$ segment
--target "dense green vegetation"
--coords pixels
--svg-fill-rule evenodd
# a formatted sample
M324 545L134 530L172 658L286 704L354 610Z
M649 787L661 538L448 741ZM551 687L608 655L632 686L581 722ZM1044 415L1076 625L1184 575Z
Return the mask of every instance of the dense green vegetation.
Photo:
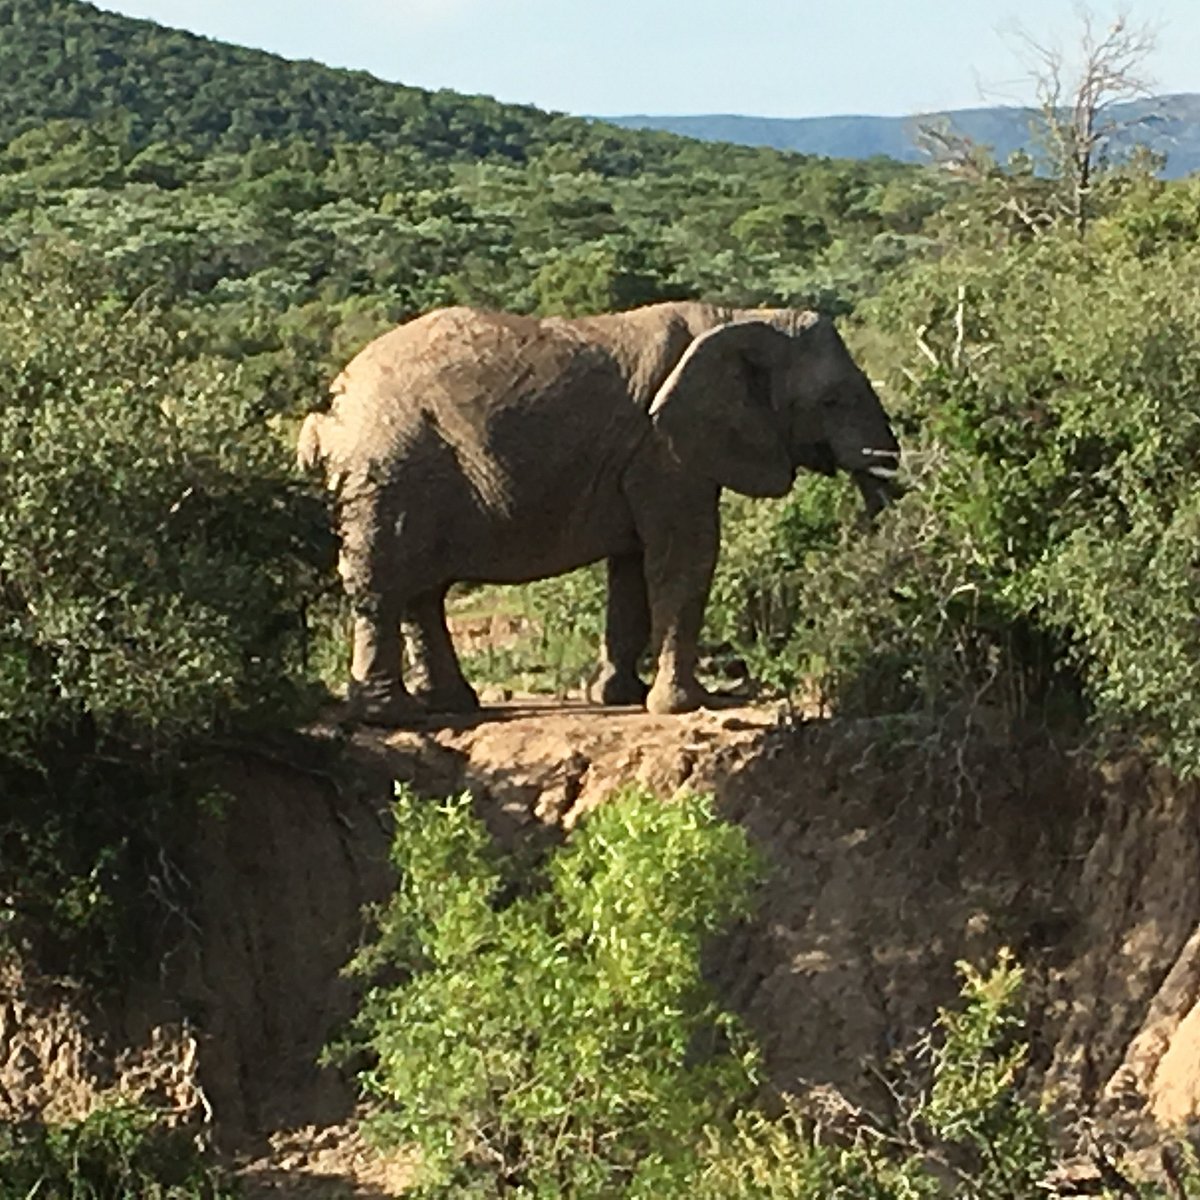
M941 181L886 161L838 165L755 150L715 149L678 138L639 134L473 98L425 93L310 64L294 64L98 12L74 0L0 3L0 66L9 80L0 117L0 138L8 141L0 200L8 258L33 237L60 233L83 241L115 263L131 296L148 286L173 302L185 301L239 353L331 350L338 358L375 328L430 306L459 299L561 309L697 292L743 302L800 300L817 295L844 302L880 261L895 262L945 189Z
M119 1100L83 1120L50 1126L0 1125L0 1200L28 1200L39 1196L61 1200L232 1200L235 1193L186 1129L165 1126L152 1109Z
M547 865L541 887L529 865L501 859L466 797L442 807L404 791L397 800L393 856L401 884L380 920L380 937L354 963L358 973L399 972L406 982L370 993L359 1022L377 1064L363 1076L369 1096L381 1102L376 1133L394 1146L418 1145L431 1194L455 1196L481 1194L602 1195L640 1175L648 1162L664 1169L700 1127L718 1118L731 1097L745 1095L753 1077L753 1057L732 1018L717 1011L700 976L698 942L744 910L757 865L741 829L716 820L709 805L696 801L669 805L636 790L603 806Z

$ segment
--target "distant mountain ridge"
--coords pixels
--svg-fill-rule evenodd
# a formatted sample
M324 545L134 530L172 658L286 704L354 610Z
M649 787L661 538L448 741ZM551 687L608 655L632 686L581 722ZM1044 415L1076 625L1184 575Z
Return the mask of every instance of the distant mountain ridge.
M598 118L624 127L665 131L695 138L840 158L864 159L880 155L910 163L924 160L914 138L921 123L949 120L955 129L979 143L992 146L1001 162L1015 150L1031 148L1029 126L1037 111L1015 106L993 106L899 117L856 115L803 118L773 118L726 114L663 116L639 114ZM1141 122L1128 136L1133 140L1167 155L1167 177L1181 177L1200 169L1200 94L1185 93L1135 101L1113 108L1114 118Z

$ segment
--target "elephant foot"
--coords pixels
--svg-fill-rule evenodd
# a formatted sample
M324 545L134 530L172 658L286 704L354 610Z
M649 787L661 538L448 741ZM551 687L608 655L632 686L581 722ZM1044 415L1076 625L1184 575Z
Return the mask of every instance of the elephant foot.
M382 692L351 682L348 698L348 707L351 720L359 724L388 727L406 725L423 719L427 714L427 710L420 700L406 692L390 690Z
M645 705L648 712L660 715L686 713L702 708L711 708L720 706L720 701L697 682L684 683L676 681L665 683L657 680L646 697Z
M602 670L596 685L596 693L601 704L608 706L640 706L645 704L650 688L635 672L620 672L606 665Z
M452 714L470 714L478 712L481 706L477 693L464 679L461 684L445 687L426 687L415 694L428 712Z

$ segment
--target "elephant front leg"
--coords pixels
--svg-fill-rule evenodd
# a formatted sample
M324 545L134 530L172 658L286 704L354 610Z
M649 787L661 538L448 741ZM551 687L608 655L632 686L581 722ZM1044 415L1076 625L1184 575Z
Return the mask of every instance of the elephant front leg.
M413 689L426 707L432 711L469 713L479 710L478 696L463 674L446 624L444 607L445 591L425 594L410 605L406 614L405 635L408 661L416 676Z
M367 724L390 725L405 723L424 714L424 708L405 688L401 675L399 612L396 607L375 597L354 600L352 664L348 698L351 717Z
M719 520L715 496L709 504L700 499L694 506L682 505L672 516L671 522L646 542L646 570L654 643L658 650L656 675L645 704L650 713L680 713L715 704L715 699L696 679L698 645L718 550Z
M607 564L608 584L606 620L597 689L601 702L606 705L642 705L646 698L649 686L638 675L638 665L650 639L651 625L643 556L638 554L609 557Z

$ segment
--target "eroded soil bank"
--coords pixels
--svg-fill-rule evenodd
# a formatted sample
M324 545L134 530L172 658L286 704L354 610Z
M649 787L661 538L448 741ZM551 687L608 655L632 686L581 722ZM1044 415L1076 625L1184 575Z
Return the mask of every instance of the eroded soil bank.
M245 1156L254 1190L295 1196L350 1185L361 1195L386 1195L403 1179L403 1165L373 1158L354 1133L352 1093L337 1072L316 1067L317 1051L354 1008L353 990L338 973L363 933L362 907L389 892L387 803L396 779L432 796L470 788L494 835L506 842L557 837L622 782L638 779L668 795L683 786L711 791L764 850L773 868L758 915L710 952L712 978L760 1036L777 1083L789 1089L831 1083L854 1099L871 1100L876 1083L868 1065L911 1037L957 994L956 960L987 960L1004 944L1029 968L1033 986L1036 1062L1067 1106L1176 1125L1200 1119L1200 794L1132 761L1093 770L1041 741L1016 739L1008 731L865 722L778 723L770 710L750 708L672 718L592 708L512 704L453 726L416 732L340 734L334 726L317 728L293 745L234 754L223 774L233 804L223 819L212 819L179 866L189 882L194 927L189 942L103 1005L64 984L37 979L28 967L0 978L0 1120L40 1111L55 1117L84 1110L104 1087L146 1092L212 1124L221 1143Z

